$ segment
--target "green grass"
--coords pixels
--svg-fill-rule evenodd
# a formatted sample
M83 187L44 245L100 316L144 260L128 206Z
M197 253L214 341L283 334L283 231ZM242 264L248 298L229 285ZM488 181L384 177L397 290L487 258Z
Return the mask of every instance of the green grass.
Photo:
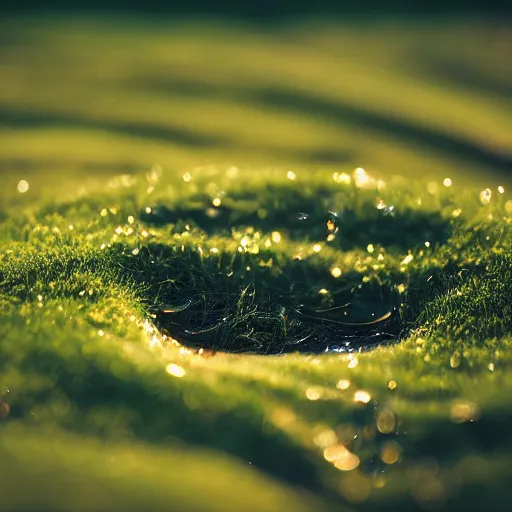
M511 86L501 62L486 57L486 24L388 25L282 27L263 32L247 28L64 20L18 21L17 25L1 24L0 161L4 186L0 192L0 508L7 510L175 509L180 510L429 510L444 505L451 510L506 509L511 471L512 311L512 206L506 173L510 160L510 99L495 92ZM451 58L475 78L465 86L431 74ZM15 191L21 178L30 184L26 194ZM367 175L351 174L359 164L369 168ZM451 187L442 186L447 175L454 179Z

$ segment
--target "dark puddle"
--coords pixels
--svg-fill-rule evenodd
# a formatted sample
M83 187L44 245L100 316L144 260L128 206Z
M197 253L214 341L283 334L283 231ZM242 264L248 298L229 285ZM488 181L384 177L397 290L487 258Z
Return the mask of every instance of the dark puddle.
M123 271L139 283L145 300L150 303L160 330L188 347L240 353L277 354L291 352L314 353L365 350L381 344L397 341L405 328L399 313L400 297L391 284L361 283L361 274L351 271L338 280L323 267L304 260L289 260L281 263L278 268L257 265L258 256L242 253L206 258L192 248L178 249L160 245L153 245L142 250L136 258L128 258L123 263Z

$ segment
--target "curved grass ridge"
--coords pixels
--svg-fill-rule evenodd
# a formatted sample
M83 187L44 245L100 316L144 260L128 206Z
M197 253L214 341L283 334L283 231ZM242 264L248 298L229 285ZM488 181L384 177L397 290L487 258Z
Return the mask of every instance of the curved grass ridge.
M228 452L239 460L219 469L226 478L235 477L239 463L257 468L275 480L289 504L299 498L287 486L301 486L323 503L304 501L305 509L338 507L344 502L361 508L407 510L434 501L459 509L508 496L510 395L511 265L510 209L507 196L494 191L482 205L479 192L441 189L429 194L424 184L370 184L340 183L328 176L296 176L299 184L278 179L270 194L262 182L244 196L239 179L197 170L191 184L173 174L134 179L129 186L103 196L96 190L72 203L36 205L30 212L2 220L3 247L0 262L0 394L9 411L2 423L2 471L13 465L28 483L37 476L26 464L20 438L32 439L34 468L39 466L48 434L70 447L69 455L54 462L56 474L71 471L81 482L81 489L93 485L94 462L88 458L80 470L74 465L82 439L101 439L107 453L124 460L128 442L142 442L145 463L162 467L156 449L175 451L191 445ZM360 354L338 318L363 322L384 316L391 306L396 308L386 327L401 343ZM278 353L308 347L307 334L316 339L316 346L357 350L349 354L252 356L214 351ZM169 499L177 499L183 506L207 508L193 500L195 483L167 482ZM357 470L340 471L329 454L341 443L359 460ZM117 481L134 482L139 476L116 465L108 467L107 493L117 493ZM258 497L264 484L254 479L246 496L249 509L266 509ZM27 505L12 485L7 492L11 509ZM208 190L213 179L223 194L220 206L213 206ZM57 509L68 498L65 490L60 501L40 493L37 500ZM201 467L202 451L189 453L191 475ZM161 509L158 492L144 496L141 502ZM134 490L113 501L122 509ZM314 322L305 322L300 313L319 315ZM154 180L155 192L147 196L147 180ZM192 329L203 329L203 335L182 336ZM227 489L219 487L216 496L225 501ZM167 339L154 328L154 321L167 331ZM195 351L179 345L173 338L194 345Z

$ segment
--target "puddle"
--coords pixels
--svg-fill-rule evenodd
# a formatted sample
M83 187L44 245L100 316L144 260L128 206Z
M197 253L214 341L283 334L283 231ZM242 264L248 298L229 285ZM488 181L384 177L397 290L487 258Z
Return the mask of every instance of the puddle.
M383 343L390 343L399 339L402 328L397 305L397 299L389 290L366 287L352 291L352 301L322 309L301 303L293 304L295 297L290 297L288 301L265 295L265 300L259 298L262 294L255 283L250 289L245 288L238 296L197 296L183 304L162 309L157 312L157 324L163 333L174 338L188 347L209 349L218 351L272 354L292 352L312 353L333 352L351 352L370 349ZM385 303L384 296L388 299Z

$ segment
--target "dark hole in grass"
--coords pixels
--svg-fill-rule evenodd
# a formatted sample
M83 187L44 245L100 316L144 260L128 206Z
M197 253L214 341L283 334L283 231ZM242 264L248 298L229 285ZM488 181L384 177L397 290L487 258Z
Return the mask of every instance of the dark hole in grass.
M380 284L373 282L362 284L359 273L350 272L341 279L335 279L322 266L306 261L289 260L281 262L278 268L258 265L254 256L247 254L223 255L213 258L204 258L195 250L188 248L183 250L160 245L153 245L140 252L137 258L127 258L122 267L142 285L144 295L156 317L157 324L162 331L190 347L232 352L274 354L292 352L318 353L328 351L354 351L397 340L404 328L399 312L399 296L390 283ZM329 293L320 293L328 288Z
M272 354L297 351L308 353L331 351L354 351L396 341L408 330L400 312L402 300L396 290L396 276L362 282L362 275L354 270L344 271L340 279L332 277L326 263L320 258L297 260L282 253L268 253L266 259L279 257L271 265L261 264L262 254L234 253L205 258L190 247L181 252L161 246L152 246L141 253L137 264L143 267L136 275L152 274L151 282L158 283L157 288L151 284L148 299L157 297L154 310L158 324L163 331L186 345L224 351ZM211 198L199 194L188 208L157 205L149 213L141 212L141 219L150 224L169 227L177 234L196 226L208 236L231 236L230 230L242 231L247 228L269 235L276 229L291 242L302 244L323 241L338 250L366 249L369 242L384 246L390 251L403 251L423 245L427 239L433 244L444 244L449 236L449 225L438 213L397 209L392 205L377 208L374 196L355 201L350 188L333 195L331 187L297 188L291 193L289 187L272 185L263 190L232 192L217 209L211 207Z

